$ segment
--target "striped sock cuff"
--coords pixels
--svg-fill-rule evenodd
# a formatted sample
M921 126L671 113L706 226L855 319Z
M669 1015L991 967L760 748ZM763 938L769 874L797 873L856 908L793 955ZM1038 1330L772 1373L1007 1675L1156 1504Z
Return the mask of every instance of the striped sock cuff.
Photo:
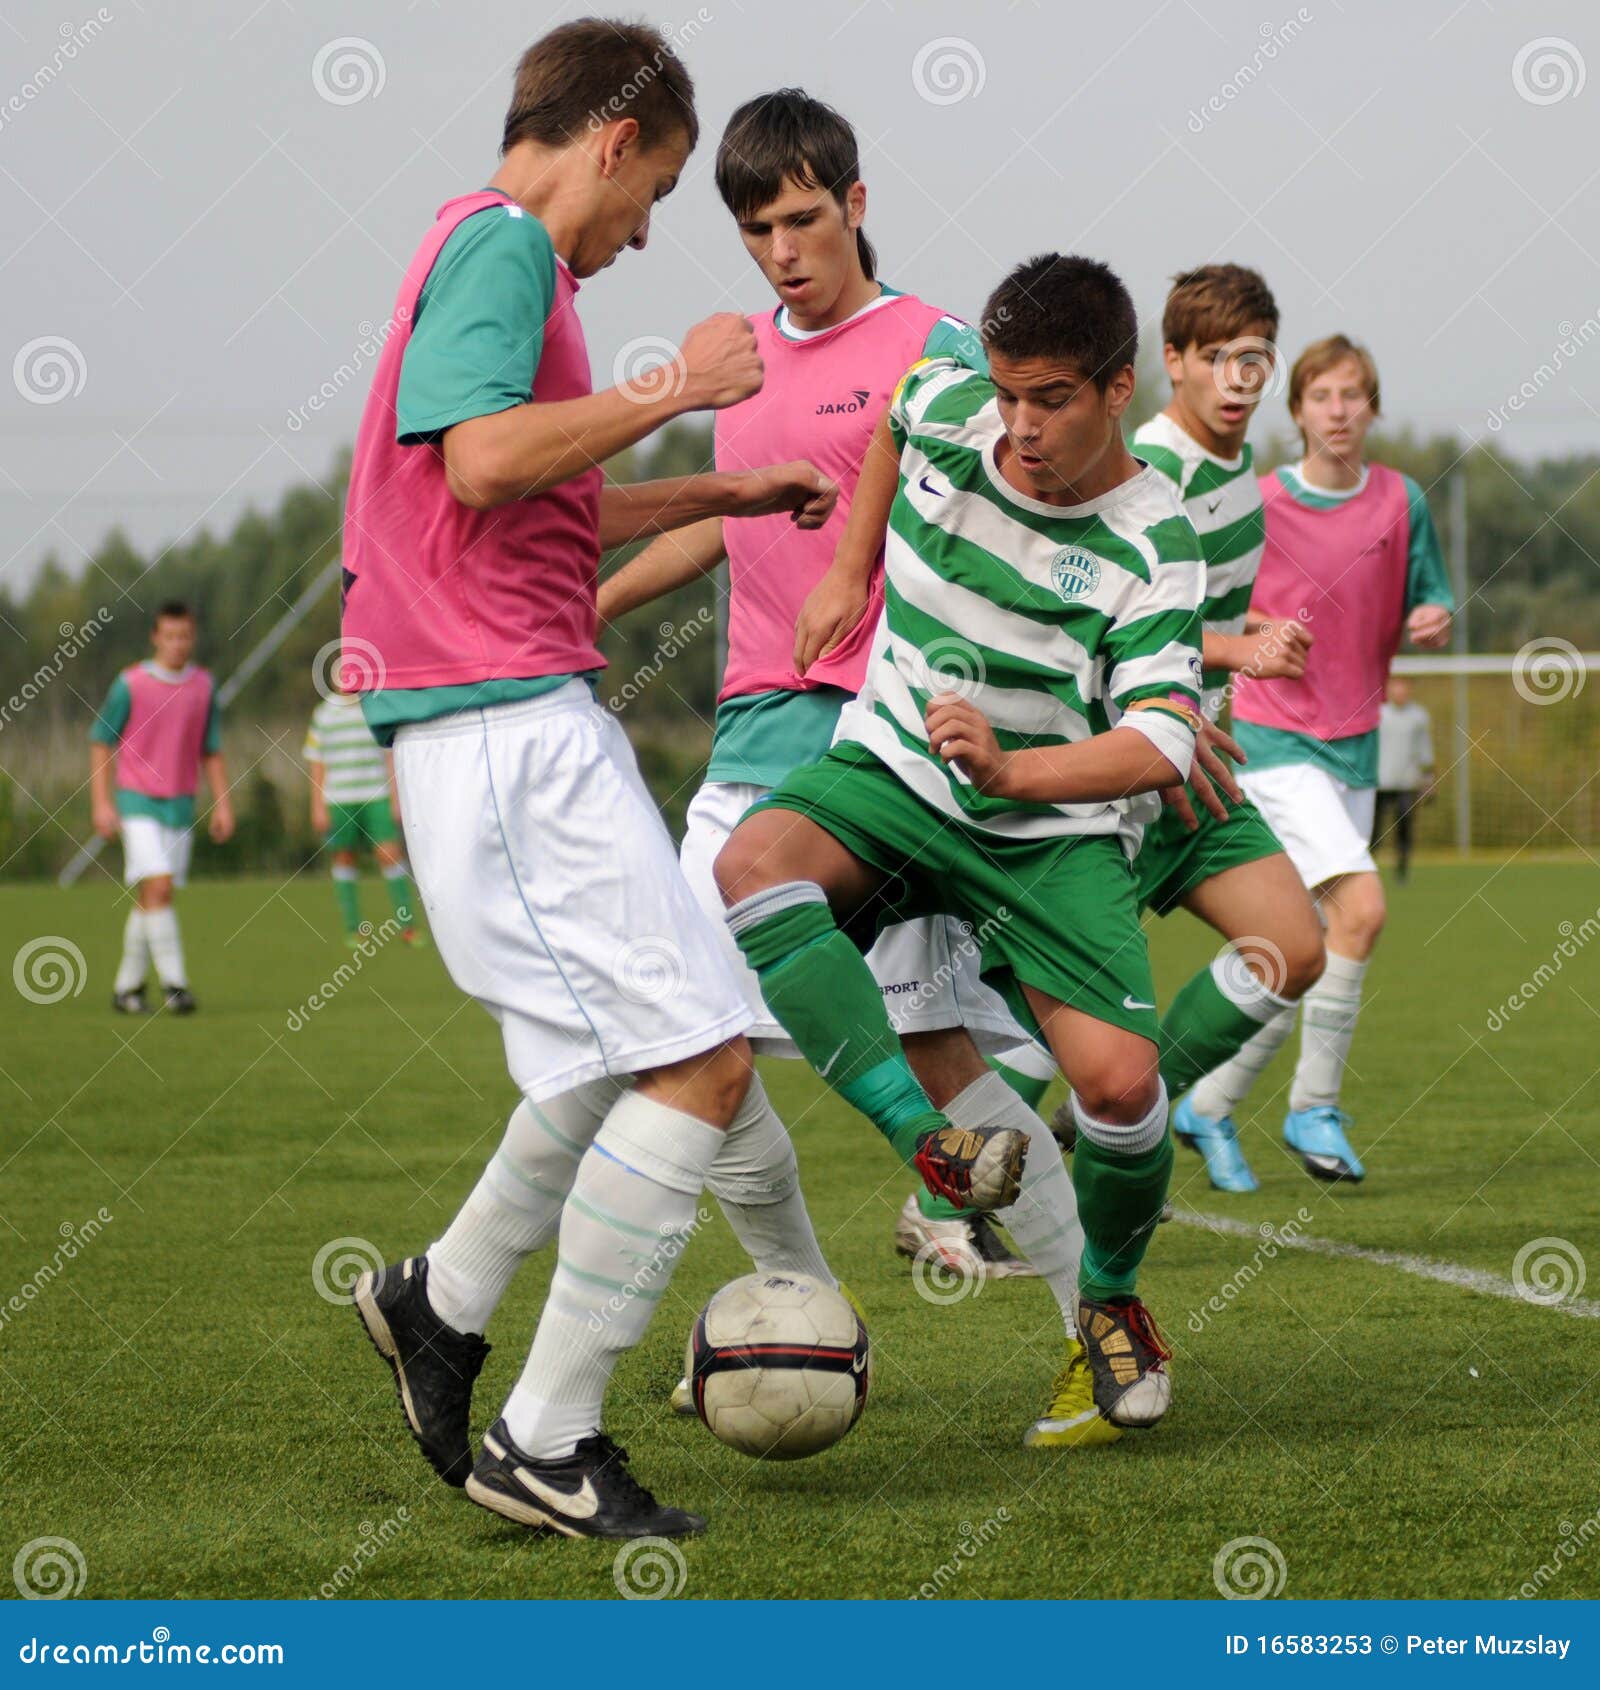
M1294 1000L1283 997L1269 989L1248 965L1242 954L1229 945L1212 962L1210 970L1214 983L1225 998L1249 1017L1264 1025L1284 1010L1293 1007Z
M754 894L729 907L726 917L730 929L735 937L775 915L790 909L815 904L827 907L826 895L818 883L806 881L796 881L776 885Z

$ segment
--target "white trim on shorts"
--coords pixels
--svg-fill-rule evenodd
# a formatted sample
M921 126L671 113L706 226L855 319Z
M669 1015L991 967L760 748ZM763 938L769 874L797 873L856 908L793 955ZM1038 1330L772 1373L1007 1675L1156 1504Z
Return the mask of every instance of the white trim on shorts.
M1240 785L1274 831L1307 888L1314 890L1332 878L1351 873L1378 871L1369 848L1372 833L1375 790L1348 786L1318 764L1298 763L1252 771L1243 767L1237 772Z

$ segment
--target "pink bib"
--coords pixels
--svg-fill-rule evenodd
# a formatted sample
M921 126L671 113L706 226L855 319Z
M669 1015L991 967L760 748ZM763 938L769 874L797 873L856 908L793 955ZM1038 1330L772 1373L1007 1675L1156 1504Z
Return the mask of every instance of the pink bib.
M1409 564L1410 504L1404 476L1386 466L1372 464L1363 491L1335 505L1316 509L1300 504L1276 473L1261 477L1266 533L1264 554L1252 595L1252 608L1275 620L1299 618L1314 636L1305 674L1301 679L1237 679L1233 711L1238 720L1333 740L1365 733L1377 727L1390 665L1401 639Z
M945 313L905 294L816 336L795 342L779 333L773 312L752 320L766 375L760 392L715 416L715 464L718 471L739 471L804 458L840 485L839 500L827 523L815 531L798 531L787 515L726 520L723 530L730 570L728 661L719 700L773 690L810 690L826 685L859 692L882 605L882 562L874 570L867 613L846 641L800 676L793 667L795 627L803 601L832 563L868 444L898 379L921 355L930 331Z
M599 497L603 476L598 466L534 497L479 512L457 501L448 489L442 448L436 443L402 447L397 442L396 406L401 368L421 291L445 241L468 216L525 215L498 193L479 192L448 201L405 272L354 449L344 527L343 685L353 691L428 687L594 670L605 664L595 643ZM582 397L593 392L586 346L574 305L577 283L558 258L555 301L546 322L532 397L538 403Z
M157 798L192 796L196 790L214 687L210 673L194 667L183 679L169 683L153 675L140 663L122 672L130 697L130 714L118 742L115 773L116 787Z

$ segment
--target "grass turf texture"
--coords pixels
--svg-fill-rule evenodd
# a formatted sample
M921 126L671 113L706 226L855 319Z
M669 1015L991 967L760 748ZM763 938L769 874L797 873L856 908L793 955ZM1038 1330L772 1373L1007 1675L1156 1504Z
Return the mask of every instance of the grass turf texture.
M390 1383L349 1311L317 1294L312 1261L331 1239L371 1239L387 1258L422 1249L441 1229L493 1148L512 1100L492 1022L451 988L437 956L387 945L308 1019L303 1006L345 962L323 884L202 883L181 901L199 1016L116 1019L107 1006L122 921L112 889L0 888L1 962L38 935L70 937L87 959L87 988L50 1006L11 997L0 1053L4 1169L0 1181L0 1554L47 1534L81 1547L89 1596L287 1596L614 1597L614 1547L528 1536L437 1484L403 1431ZM1060 1355L1054 1304L1039 1283L1002 1281L946 1308L922 1301L890 1243L891 1218L910 1185L876 1136L796 1065L767 1063L767 1085L793 1127L812 1209L831 1260L864 1301L875 1346L874 1391L861 1425L830 1453L791 1465L752 1463L665 1409L692 1314L718 1285L747 1269L719 1215L688 1252L646 1341L618 1370L609 1425L659 1495L710 1516L709 1534L683 1546L682 1596L907 1596L925 1585L965 1597L1212 1597L1214 1556L1236 1537L1266 1537L1283 1553L1288 1596L1506 1596L1531 1577L1600 1498L1600 1324L1419 1280L1364 1262L1279 1253L1197 1334L1189 1319L1257 1254L1251 1240L1169 1225L1157 1236L1143 1287L1176 1352L1174 1409L1160 1430L1087 1454L1021 1449ZM1277 1143L1290 1058L1271 1069L1242 1126L1263 1190L1249 1199L1223 1199L1180 1151L1178 1205L1284 1227L1305 1207L1307 1233L1509 1273L1521 1245L1554 1234L1595 1255L1599 1153L1594 1090L1600 949L1580 953L1495 1035L1486 1019L1596 904L1588 865L1427 866L1393 900L1346 1091L1370 1180L1358 1189L1314 1185ZM549 1269L533 1261L492 1323L476 1421L492 1419L522 1363ZM1216 948L1208 930L1178 915L1152 933L1163 1001ZM102 1204L115 1218L16 1313L5 1303ZM1548 1593L1568 1599L1600 1592L1600 1549L1564 1562Z

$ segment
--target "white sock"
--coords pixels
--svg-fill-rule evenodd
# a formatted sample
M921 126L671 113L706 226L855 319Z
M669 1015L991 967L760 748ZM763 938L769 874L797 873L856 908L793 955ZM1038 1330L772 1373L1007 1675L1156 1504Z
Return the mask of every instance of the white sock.
M1362 983L1368 964L1328 951L1324 972L1305 995L1300 1054L1291 1088L1289 1102L1290 1110L1339 1105L1342 1081L1361 1006Z
M838 1283L826 1264L800 1189L798 1164L786 1129L770 1103L759 1076L753 1076L746 1099L728 1129L706 1179L706 1186L717 1198L728 1223L758 1272L802 1273L832 1287Z
M481 1334L522 1262L553 1239L581 1158L623 1089L622 1082L605 1078L536 1105L523 1099L512 1113L502 1142L445 1234L428 1248L427 1296L436 1316L457 1331Z
M170 906L145 912L145 930L157 974L163 986L169 988L184 988L188 984L180 935L175 909Z
M148 970L149 948L144 911L135 905L128 913L124 931L124 947L121 961L114 983L114 990L119 994L135 990L143 985Z
M677 1261L698 1220L698 1202L724 1133L693 1116L630 1091L616 1103L582 1160L560 1222L557 1263L527 1363L503 1410L512 1441L528 1456L549 1461L570 1455L578 1442L600 1430L604 1394L618 1358L638 1342L666 1290Z
M1059 1304L1068 1337L1076 1336L1077 1278L1084 1239L1073 1185L1057 1143L1045 1124L999 1074L991 1071L972 1082L944 1106L944 1113L957 1124L966 1128L1015 1127L1029 1133L1029 1148L1019 1195L1011 1206L994 1212L994 1219L1006 1228L1021 1254L1037 1269Z
M1228 1060L1200 1079L1189 1094L1193 1107L1202 1115L1215 1120L1230 1115L1240 1106L1259 1077L1288 1037L1294 1025L1299 1004L1292 1004L1276 1013Z

